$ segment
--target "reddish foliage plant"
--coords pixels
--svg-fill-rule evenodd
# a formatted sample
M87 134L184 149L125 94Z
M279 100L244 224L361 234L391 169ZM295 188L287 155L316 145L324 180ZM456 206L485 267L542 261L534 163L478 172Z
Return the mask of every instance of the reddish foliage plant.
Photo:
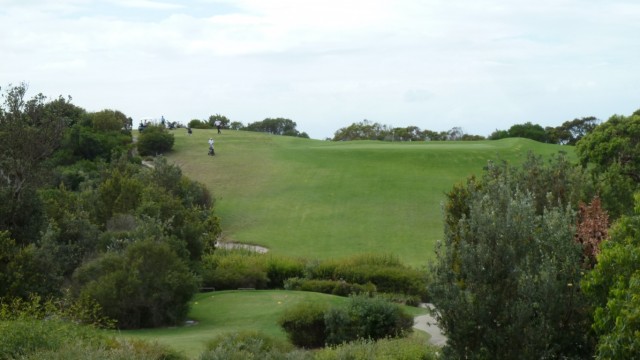
M579 208L579 217L576 231L575 240L583 246L585 260L585 264L590 268L594 266L596 262L596 257L600 250L599 244L608 237L609 220L607 212L601 206L600 198L595 196L589 204L580 203Z

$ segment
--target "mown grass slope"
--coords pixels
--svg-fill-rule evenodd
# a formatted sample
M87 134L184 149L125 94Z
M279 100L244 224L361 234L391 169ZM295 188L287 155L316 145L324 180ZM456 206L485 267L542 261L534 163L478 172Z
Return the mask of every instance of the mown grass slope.
M295 138L250 132L225 130L220 136L213 130L194 130L193 136L187 136L185 129L173 131L176 138L174 149L167 157L180 165L186 175L207 185L216 199L216 210L222 221L224 240L262 245L279 254L322 259L340 257L366 252L393 253L408 264L420 266L433 256L434 243L443 236L441 203L444 199L444 193L471 174L480 174L489 159L522 162L529 150L546 156L562 150L573 156L573 148L539 143L524 139L506 139L498 141L458 142L381 142L369 141L335 142ZM216 157L207 156L207 140L210 136L216 140Z

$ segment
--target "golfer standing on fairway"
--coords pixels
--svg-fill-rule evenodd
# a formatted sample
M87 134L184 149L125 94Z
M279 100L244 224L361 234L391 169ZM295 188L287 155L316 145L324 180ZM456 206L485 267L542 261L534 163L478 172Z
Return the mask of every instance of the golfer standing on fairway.
M209 151L208 155L214 156L215 155L214 148L214 141L211 137L208 141L209 145Z

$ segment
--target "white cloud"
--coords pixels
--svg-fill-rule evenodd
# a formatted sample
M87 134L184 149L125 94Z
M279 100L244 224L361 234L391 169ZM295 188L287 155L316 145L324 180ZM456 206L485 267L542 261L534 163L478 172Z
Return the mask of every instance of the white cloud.
M333 134L336 129L366 118L395 126L412 125L441 131L458 125L473 133L488 135L492 130L528 120L551 126L574 117L593 115L605 118L614 113L628 113L640 106L633 94L640 75L639 55L640 5L623 0L601 1L555 0L505 2L494 0L303 1L284 0L164 1L152 0L95 2L79 0L43 1L0 1L0 86L27 80L34 90L54 95L71 94L79 105L94 110L113 106L136 118L154 113L182 121L219 112L244 123L275 116L291 117L301 129L320 139Z

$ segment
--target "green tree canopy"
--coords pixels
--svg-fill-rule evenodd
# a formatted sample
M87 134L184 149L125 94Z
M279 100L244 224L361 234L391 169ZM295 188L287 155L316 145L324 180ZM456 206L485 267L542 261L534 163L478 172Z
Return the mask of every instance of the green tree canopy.
M629 116L614 115L605 122L599 125L577 143L576 151L583 166L591 168L594 176L598 181L604 207L614 219L623 214L633 214L633 194L640 189L640 113Z
M76 273L75 278L76 285L80 288L80 297L85 296L96 300L104 311L105 315L118 321L118 328L125 329L147 327L155 327L163 325L176 325L183 321L188 311L188 302L198 287L197 278L167 243L148 239L135 242L121 252L108 252L81 267Z
M35 189L50 180L47 174L50 167L47 160L61 145L64 133L70 123L77 121L75 117L82 114L82 110L77 108L61 97L50 102L43 94L38 94L30 99L26 99L27 85L23 83L17 86L9 86L2 96L4 100L0 107L0 229L7 229L11 231L11 236L19 243L33 242L39 231L41 221L38 201L35 195Z
M211 127L215 127L219 125L223 128L227 128L231 122L226 116L218 114L214 114L216 115L210 115L208 119L208 123Z
M137 145L140 155L156 155L165 153L171 151L172 148L175 141L174 135L168 132L164 126L148 125L139 135Z
M300 132L296 129L297 125L294 121L284 118L266 118L264 120L248 124L244 130L250 131L261 132L266 132L275 135L280 135L300 137L306 138L310 137L306 133Z
M582 284L584 291L589 297L595 307L593 328L599 337L597 348L597 359L628 359L635 358L640 352L640 284L640 219L640 192L635 197L635 207L634 214L622 216L612 227L609 233L610 238L602 244L595 268L587 275Z
M448 337L446 353L453 358L498 359L533 359L589 356L592 342L584 330L589 321L585 300L578 291L584 258L582 247L574 241L576 217L574 211L564 205L569 203L567 194L542 195L546 201L540 202L536 197L545 177L524 176L516 169L489 164L486 174L480 179L470 179L466 186L458 186L449 196L449 200L445 206L445 237L437 249L436 261L432 267L433 279L430 292L439 313L439 322ZM542 167L528 168L524 164L522 172L531 175ZM564 176L555 180L565 182L571 176ZM545 189L559 192L562 187Z

